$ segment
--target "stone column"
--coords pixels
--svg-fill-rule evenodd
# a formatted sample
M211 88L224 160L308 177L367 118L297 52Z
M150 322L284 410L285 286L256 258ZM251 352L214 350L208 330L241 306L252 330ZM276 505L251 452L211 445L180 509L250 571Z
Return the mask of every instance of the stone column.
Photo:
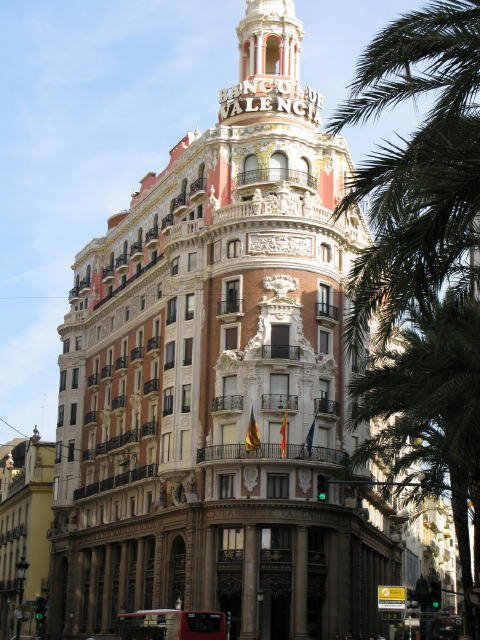
M127 578L127 568L128 543L125 541L121 543L121 555L119 577L118 604L118 612L125 611L126 607L126 600Z
M83 587L85 567L85 551L78 551L70 556L70 565L71 567L70 578L72 582L71 591L72 595L71 610L74 614L71 627L73 635L79 633L80 621L83 609L83 597L84 599Z
M163 592L165 579L163 574L165 565L164 553L165 551L165 533L160 533L156 536L155 543L154 577L153 590L153 607L162 608L166 606L166 596Z
M249 43L250 43L249 50L249 75L254 77L255 73L255 38L253 34L250 38Z
M217 564L216 559L216 551L215 536L216 530L213 526L208 526L205 533L204 582L203 605L204 610L215 610L215 595L216 573L216 568Z
M263 55L262 57L263 51L263 45L262 41L263 37L262 31L256 34L257 38L256 61L256 75L263 73L262 65Z
M308 528L302 526L295 529L295 553L293 567L294 567L293 602L293 636L294 640L302 640L308 638L307 619L308 578Z
M242 614L240 640L253 640L257 637L258 613L257 593L258 581L258 549L257 530L255 526L247 525L245 533L245 549L243 582L242 601Z
M290 67L290 76L294 78L295 78L295 40L292 36L290 44L290 53L289 57Z
M145 538L140 538L137 542L137 556L135 578L135 587L134 610L137 611L144 608L144 598L145 576Z
M300 80L300 52L301 54L300 45L297 50L295 74L297 80Z
M283 75L288 76L290 75L289 67L290 61L290 39L288 36L284 36L284 48Z
M104 588L103 593L102 615L101 626L101 634L106 634L110 631L111 623L110 618L112 594L112 578L113 564L112 545L107 545L105 552Z
M91 552L90 580L88 598L87 628L87 633L89 634L93 633L95 628L96 610L97 600L98 580L99 548L93 548Z

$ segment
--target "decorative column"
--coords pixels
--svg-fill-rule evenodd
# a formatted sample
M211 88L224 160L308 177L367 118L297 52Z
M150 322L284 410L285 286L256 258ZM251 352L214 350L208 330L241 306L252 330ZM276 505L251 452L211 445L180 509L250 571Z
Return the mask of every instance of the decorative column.
M244 78L245 58L245 51L244 44L240 43L239 46L239 79L240 83Z
M249 75L254 77L255 73L255 36L251 34L249 41L250 45L249 46Z
M145 538L140 538L137 542L137 557L135 575L135 587L134 610L137 611L144 608L144 598L145 576Z
M91 552L90 581L90 586L88 596L87 630L87 634L93 633L95 626L96 614L98 579L99 550L95 547Z
M262 64L263 45L262 41L263 39L263 35L261 31L256 34L257 39L256 60L256 75L263 73Z
M119 613L126 610L126 598L127 576L127 565L128 545L129 544L125 541L121 543L121 555L120 564L119 579L118 602L118 609Z
M258 551L257 530L255 526L247 525L245 532L245 549L242 597L242 626L240 636L240 640L253 640L257 638L258 610L257 596L258 578Z
M113 564L112 545L107 544L105 552L104 588L103 593L101 628L101 635L106 634L110 631L111 623L110 618L112 594L112 578Z
M290 37L286 36L284 36L284 45L283 52L284 50L283 71L283 75L288 76L290 75L289 65L290 63Z
M157 535L155 539L155 552L154 569L153 592L153 607L163 608L166 604L166 594L164 593L165 575L164 576L166 563L164 558L165 548L165 534L162 532Z
M289 65L290 63L290 76L294 78L295 78L295 40L292 36L290 46Z
M216 573L216 554L215 535L216 529L211 526L207 526L205 536L205 553L204 576L204 582L203 605L204 610L215 610L215 595Z
M79 633L80 623L80 619L83 609L83 600L84 596L83 591L83 587L85 567L85 551L78 551L69 557L71 570L70 575L72 594L71 610L74 614L71 627L73 635Z
M307 619L308 577L308 531L307 527L296 527L295 534L294 576L293 613L293 636L294 640L302 640L308 638Z
M300 54L301 50L299 45L297 49L295 72L295 76L297 80L300 80L300 58L301 58Z

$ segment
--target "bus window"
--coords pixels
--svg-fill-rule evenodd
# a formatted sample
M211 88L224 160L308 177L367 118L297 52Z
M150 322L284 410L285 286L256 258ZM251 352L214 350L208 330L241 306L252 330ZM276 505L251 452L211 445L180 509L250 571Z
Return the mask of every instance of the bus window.
M221 618L221 614L201 613L186 613L188 629L193 632L210 633L218 632L220 628Z

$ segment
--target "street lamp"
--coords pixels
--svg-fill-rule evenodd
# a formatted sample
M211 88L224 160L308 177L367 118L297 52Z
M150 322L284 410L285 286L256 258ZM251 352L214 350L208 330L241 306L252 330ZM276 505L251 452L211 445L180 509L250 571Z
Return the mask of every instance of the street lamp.
M22 617L23 613L21 607L23 599L23 592L24 582L26 578L26 573L30 565L26 561L24 556L22 556L19 562L16 563L17 572L18 590L18 608L16 612L17 623L16 626L16 640L20 640L20 636Z

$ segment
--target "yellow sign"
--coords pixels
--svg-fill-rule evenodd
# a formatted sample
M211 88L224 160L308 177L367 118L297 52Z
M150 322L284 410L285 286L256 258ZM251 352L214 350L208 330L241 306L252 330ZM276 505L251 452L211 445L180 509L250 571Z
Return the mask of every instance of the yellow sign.
M378 586L378 608L385 610L392 610L405 609L406 604L406 587L400 586Z

